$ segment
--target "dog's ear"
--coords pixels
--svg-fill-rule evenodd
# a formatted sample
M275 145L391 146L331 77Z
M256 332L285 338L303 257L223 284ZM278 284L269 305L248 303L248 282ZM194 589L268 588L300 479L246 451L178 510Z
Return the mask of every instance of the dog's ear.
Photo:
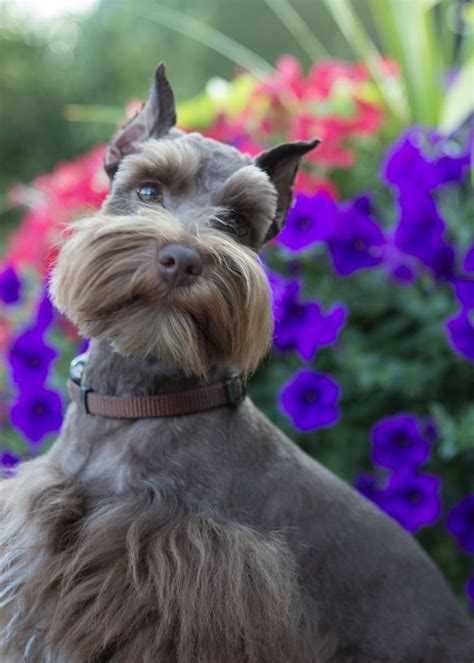
M166 77L164 64L160 63L156 69L149 97L139 112L123 127L114 135L107 148L104 159L104 168L111 179L114 175L122 158L136 151L136 144L151 138L155 138L165 135L176 123L176 115L174 94Z
M298 141L281 144L258 155L255 160L255 165L265 171L269 176L277 192L277 211L264 241L268 241L279 233L285 221L288 210L291 205L293 196L292 188L301 159L308 152L312 150L321 142L317 139L308 142Z

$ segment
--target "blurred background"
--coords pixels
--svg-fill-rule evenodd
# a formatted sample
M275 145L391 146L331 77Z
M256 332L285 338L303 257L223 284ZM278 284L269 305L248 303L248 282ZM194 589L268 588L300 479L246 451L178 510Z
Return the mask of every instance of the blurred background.
M253 155L283 140L322 138L324 143L304 166L296 183L296 199L283 234L263 254L274 292L276 327L274 351L251 381L251 393L256 403L304 449L357 488L416 537L441 568L467 610L474 605L474 211L472 160L474 140L474 5L462 0L50 0L0 0L0 445L0 472L8 478L21 461L47 451L57 434L67 402L66 380L70 361L87 343L51 306L44 286L63 225L100 205L108 190L101 167L104 145L118 126L137 111L147 92L156 63L164 61L178 101L178 125L187 130L199 130Z

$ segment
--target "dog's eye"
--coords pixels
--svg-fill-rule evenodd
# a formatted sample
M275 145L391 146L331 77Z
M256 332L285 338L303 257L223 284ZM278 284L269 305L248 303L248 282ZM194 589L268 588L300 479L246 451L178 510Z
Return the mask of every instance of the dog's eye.
M246 234L248 229L248 225L246 219L240 216L233 216L227 221L231 229L237 236L241 237Z
M216 219L222 226L224 230L231 233L236 236L240 237L244 236L247 232L248 228L248 224L245 218L241 216L234 214L230 214L223 216L219 215Z
M138 197L142 202L149 203L160 203L163 197L161 188L158 184L154 183L145 183L139 187L136 191Z

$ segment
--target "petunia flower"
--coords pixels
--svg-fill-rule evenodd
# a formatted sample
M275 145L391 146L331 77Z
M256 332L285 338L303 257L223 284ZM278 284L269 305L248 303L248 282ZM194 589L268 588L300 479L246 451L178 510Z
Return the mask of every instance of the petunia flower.
M0 301L7 305L15 304L20 300L21 296L22 283L17 274L17 273L12 265L8 265L4 270L0 272Z
M368 499L382 508L383 498L383 493L375 476L369 473L360 473L357 477L354 484L357 490Z
M470 553L474 553L474 492L468 495L459 503L452 508L448 516L447 523L447 529L457 540L461 548Z
M334 225L332 234L327 243L334 267L337 273L342 276L347 276L359 270L375 267L383 261L386 239L380 226L371 217L366 208L366 201L364 196L362 200L355 200L340 207Z
M26 330L13 341L8 357L11 368L11 373L13 381L18 385L22 387L31 383L38 384L43 383L47 376L52 362L57 357L57 352L44 341L41 330L34 328Z
M474 246L472 246L466 253L462 264L463 274L453 279L452 284L456 295L463 308L468 311L474 309Z
M316 353L320 348L334 343L345 323L346 317L346 308L340 304L336 304L328 313L324 313L319 303L315 300L301 301L300 296L301 284L295 280L284 285L280 285L274 301L275 331L274 343L276 347L283 351L294 349L307 361L313 359Z
M5 478L12 476L15 472L16 468L20 462L21 459L17 456L8 451L2 451L0 454L0 468L1 472Z
M404 133L397 140L388 150L382 167L382 177L389 183L394 185L401 191L415 193L430 192L440 185L452 182L461 183L469 169L470 161L470 146L459 144L446 137L422 127L411 127Z
M325 241L329 238L334 223L336 212L336 206L332 199L325 194L321 193L311 197L301 194L297 195L295 204L289 211L285 226L278 237L278 241L292 251L297 252L310 246L317 242Z
M454 248L445 240L445 230L446 226L433 199L427 193L420 192L415 195L401 195L399 199L401 214L394 233L395 246L401 251L417 258L434 273L437 278L452 278L455 258Z
M446 323L446 328L448 336L448 340L453 350L474 364L474 312L463 309L457 315L449 319Z
M13 405L10 415L12 424L23 433L28 440L33 443L38 443L49 433L55 432L61 427L62 421L62 400L57 392L40 387L35 387L30 390L26 390L21 393L17 402Z
M395 472L390 478L382 493L381 505L384 511L395 519L406 529L411 532L416 532L423 527L434 524L441 516L441 500L440 495L441 479L437 476L407 471L405 472Z
M410 467L416 467L426 461L429 457L431 448L429 443L422 434L418 420L412 415L402 413L380 420L373 428L371 434L372 451L371 455L373 463L394 470Z
M337 405L340 397L340 388L334 380L326 375L317 373L308 369L303 369L296 373L283 387L279 396L280 408L292 421L294 426L301 431L306 432L320 428L332 426L339 420L340 416Z

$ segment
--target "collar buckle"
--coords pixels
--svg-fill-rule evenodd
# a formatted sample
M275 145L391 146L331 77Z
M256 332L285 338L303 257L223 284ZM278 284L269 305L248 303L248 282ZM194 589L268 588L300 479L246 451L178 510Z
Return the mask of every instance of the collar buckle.
M237 374L235 374L225 379L224 382L227 392L230 404L237 406L245 400L246 394L246 390L242 378Z
M70 378L74 383L80 387L84 371L86 366L87 360L87 351L77 356L71 361L70 368Z

